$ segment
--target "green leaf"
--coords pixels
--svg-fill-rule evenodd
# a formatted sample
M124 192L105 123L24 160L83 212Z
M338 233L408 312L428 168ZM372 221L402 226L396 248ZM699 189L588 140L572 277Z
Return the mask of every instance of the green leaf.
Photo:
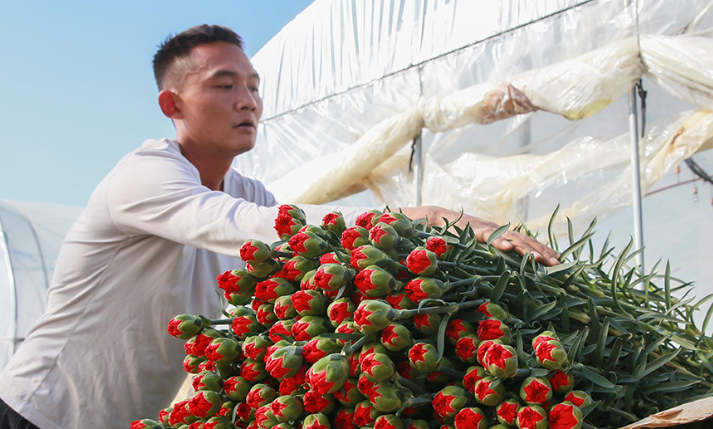
M497 304L500 300L504 291L508 284L510 279L510 272L508 271L503 272L493 290L490 297L490 301Z
M560 208L560 205L558 204L551 217L548 224L548 232L549 244L553 249L558 250L554 232L553 230L553 226L558 212Z
M448 322L452 314L447 313L443 318L439 325L437 341L438 361L439 363L444 353L445 343L445 334Z
M702 325L701 331L705 336L706 334L708 325L713 314L713 303L709 308L709 309L704 320L703 327Z
M682 347L686 349L695 351L697 349L696 345L692 342L680 336L674 335L671 337L671 341L672 341L678 344Z
M575 266L579 266L577 265L582 263L578 261L573 261L565 263L549 267L545 267L545 270L546 274L550 275L563 271L568 270Z
M487 240L487 246L490 247L493 241L494 241L504 234L509 228L510 226L510 222L508 222L508 223L499 227L494 231L491 233Z
M641 378L643 378L667 363L678 355L681 349L677 349L676 351L660 357L646 364L645 370L641 373Z
M601 401L596 401L591 404L587 406L581 408L582 416L584 418L588 415L594 410L601 404Z
M691 386L692 386L701 382L698 380L694 380L690 381L676 381L656 384L652 386L641 387L644 394L649 395L653 393L662 392L669 392L667 393L677 392L685 390Z
M623 343L621 337L617 337L615 340L610 352L608 362L608 367L617 367L618 361L622 348Z
M473 251L477 245L477 240L473 240L471 244L464 250L459 254L455 261L457 265L460 265Z
M668 311L671 307L671 287L670 282L671 278L670 273L670 262L667 262L667 263L665 271L665 284L664 282L665 290L665 296L666 308Z
M633 244L633 239L630 239L629 243L625 248L623 252L619 255L616 261L612 272L611 281L611 293L612 299L615 305L620 311L623 314L628 314L622 307L619 302L617 297L618 287L618 277L622 267L622 265L627 254L631 248Z
M589 312L590 320L590 325L594 334L598 336L601 328L600 327L599 317L596 310L596 306L590 297L587 297L587 303Z
M581 371L583 376L593 383L604 388L611 389L615 387L615 385L609 381L609 380L584 366L583 366Z
M562 263L565 259L565 258L571 254L578 255L578 253L583 246L586 245L589 240L595 233L590 233L574 243L563 252L560 255L559 259ZM574 262L579 262L577 258Z
M531 320L535 320L540 318L545 314L552 310L557 304L556 300L546 304L545 304L533 310L530 314L530 318Z
M221 313L228 318L233 317L227 312L226 307L226 302L224 297L220 292L216 291L215 291L218 296L219 302L219 308Z
M602 369L604 353L605 349L609 326L609 318L605 317L601 328L598 337L595 355L598 369L600 370Z

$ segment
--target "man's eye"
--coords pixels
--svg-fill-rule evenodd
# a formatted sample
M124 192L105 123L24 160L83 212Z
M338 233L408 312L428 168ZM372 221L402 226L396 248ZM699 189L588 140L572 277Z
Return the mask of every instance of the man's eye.
M222 89L232 89L233 85L231 84L227 84L229 85L219 85L218 87Z
M253 92L259 92L259 88L257 87L250 87L250 90Z

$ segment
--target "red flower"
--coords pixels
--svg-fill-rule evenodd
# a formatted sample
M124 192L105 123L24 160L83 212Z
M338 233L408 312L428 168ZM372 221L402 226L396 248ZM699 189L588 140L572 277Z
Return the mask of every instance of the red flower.
M406 260L407 266L410 271L415 274L420 275L428 275L434 271L433 262L429 257L428 254L431 251L417 249L411 252L408 256Z
M337 414L334 420L337 429L358 429L354 421L354 412L346 408L342 408Z
M514 425L517 417L519 407L517 403L513 402L503 401L498 407L496 411L498 418L510 425Z
M326 394L335 387L335 382L331 382L327 381L327 370L315 372L311 370L312 368L309 369L306 376L307 381L314 391L320 394Z
M308 413L313 414L322 412L333 403L329 400L327 395L318 393L312 390L309 390L304 394L303 403L304 410Z
M395 329L397 325L390 325L388 326L382 330L381 337L381 341L390 345L394 346L393 341L395 339L397 339L401 337L393 330Z
M342 247L347 250L354 250L357 246L355 245L355 241L360 238L367 239L357 227L346 228L342 233L341 240Z
M195 338L191 349L194 356L205 356L205 349L210 343L214 339L200 332Z
M534 339L533 344L533 349L537 350L542 343L545 343L549 341L558 341L558 339L547 335L541 334Z
M484 357L484 362L486 366L495 365L501 368L505 369L506 365L505 360L514 356L511 353L500 344L492 344L488 349Z
M442 238L438 237L432 237L427 240L425 248L435 253L438 258L447 251L448 247L446 243Z
M241 316L233 319L232 324L232 329L235 334L240 337L247 333L251 332L250 325L256 321L246 316Z
M368 256L364 254L360 248L358 248L353 250L352 249L350 263L355 269L360 270L359 264L358 263L359 261L364 259L368 259Z
M289 241L289 245L292 251L295 256L301 253L308 253L308 248L307 250L304 244L310 237L310 236L303 232L299 232L291 237Z
M471 369L467 372L463 380L463 384L466 390L472 393L476 392L475 391L475 386L477 382L486 376L479 371L480 367L471 367ZM484 368L482 371L484 372Z
M430 319L429 314L421 314L419 315L418 315L413 318L413 322L417 329L421 330L425 327L427 328L431 327Z
M358 226L365 228L369 230L373 227L372 222L372 218L378 213L370 212L365 212L357 217L354 223Z
M497 394L497 392L489 387L493 382L485 381L480 381L475 388L474 393L479 399L484 400L488 396L493 394Z
M575 416L574 405L562 403L553 406L548 415L549 423L551 429L571 429L580 423L580 420Z
M292 294L292 304L296 311L301 314L303 311L307 311L311 309L310 301L314 298L308 294L304 291L298 291Z
M319 258L320 265L322 265L332 263L340 263L340 262L336 257L335 253L333 252L329 252L331 253L326 253Z
M357 382L357 388L362 395L369 397L371 397L374 390L376 386L376 383L370 380L364 376L360 376Z
M533 379L528 385L523 387L524 392L526 393L525 401L529 403L541 404L545 403L549 399L547 395L551 393L550 387L542 383L538 379Z
M340 324L346 319L353 316L349 309L349 302L337 302L329 307L328 313L328 317L333 323Z
M468 327L463 324L463 320L459 319L454 319L448 323L446 330L446 336L452 340L457 341L460 337L462 332L468 332Z
M328 225L333 225L337 226L337 219L341 216L337 213L331 212L333 213L329 213L323 217L322 221L325 226Z
M425 343L418 343L412 347L409 351L409 357L410 361L415 362L421 362L426 361L424 357L430 350L425 347Z
M456 354L459 358L465 362L473 358L476 354L476 340L471 337L461 337L456 344Z
M389 233L379 226L374 226L370 231L370 233L369 238L374 241L375 241L380 244L381 238L385 235L389 235Z
M271 279L263 281L257 283L255 291L255 297L266 302L277 299L280 296L274 291L280 284Z
M357 426L362 427L371 425L375 420L371 415L373 407L370 405L366 405L369 401L363 401L355 406L354 417L354 422Z
M478 429L480 426L480 422L483 420L484 416L480 413L471 408L463 408L455 417L455 425L456 429Z
M578 395L575 391L571 391L573 392L568 393L564 399L564 401L567 401L572 403L578 407L582 407L582 405L586 402L587 398L585 397L580 397L583 396L582 394Z
M406 284L405 289L410 300L417 303L426 299L430 296L422 290L421 285L424 279L415 279L410 281Z
M556 344L551 343L547 342L540 342L538 346L535 350L535 352L540 361L544 363L548 360L551 361L556 362L556 359L552 355L552 351L558 348Z
M454 398L453 396L449 396L445 395L440 391L432 400L432 405L436 413L441 416L445 416L450 413L457 411L450 406Z
M236 283L241 279L233 275L231 270L229 270L217 277L218 287L226 292L236 293L240 292L240 288Z
M553 376L548 378L553 390L559 391L560 387L569 387L570 383L569 376L560 370L559 369L555 371Z
M197 417L200 418L210 417L210 410L216 406L212 403L205 397L206 392L201 391L192 397L188 402L188 407L191 413L192 414Z
M375 289L376 287L371 280L371 276L374 271L372 270L366 269L359 272L354 279L354 283L361 292L364 293L367 291Z
M545 418L541 413L529 406L525 406L518 413L519 427L523 429L537 429L537 423Z
M481 341L488 340L498 339L502 338L505 334L501 328L502 322L496 319L487 319L480 322L478 328L477 335Z

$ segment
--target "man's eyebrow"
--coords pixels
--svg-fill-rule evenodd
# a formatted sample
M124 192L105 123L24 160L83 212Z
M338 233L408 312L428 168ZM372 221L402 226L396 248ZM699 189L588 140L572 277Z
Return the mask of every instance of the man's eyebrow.
M220 77L228 76L231 77L237 76L239 73L235 71L231 70L224 69L220 69L215 72L212 76L213 78ZM249 77L252 78L257 78L259 81L260 77L259 74L256 72L252 72Z

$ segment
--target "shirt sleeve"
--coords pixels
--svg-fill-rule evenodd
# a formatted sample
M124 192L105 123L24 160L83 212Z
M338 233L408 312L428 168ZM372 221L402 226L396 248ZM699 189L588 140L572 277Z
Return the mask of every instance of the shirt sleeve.
M225 192L213 191L201 184L198 170L179 154L168 151L148 150L135 153L109 177L107 192L107 202L112 221L119 230L130 236L154 235L187 245L239 258L239 249L247 239L256 239L269 243L279 240L273 227L279 205L259 181L248 179L242 186L244 197L238 197L241 193L240 188L231 195ZM371 208L298 204L305 212L308 223L319 225L324 215L335 210L343 212L348 225L353 223L357 215Z

